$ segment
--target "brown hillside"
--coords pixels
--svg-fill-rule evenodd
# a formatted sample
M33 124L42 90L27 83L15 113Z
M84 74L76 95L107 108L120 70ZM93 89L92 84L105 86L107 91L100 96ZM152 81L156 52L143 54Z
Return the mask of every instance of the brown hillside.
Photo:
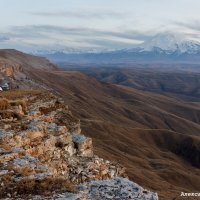
M128 174L130 178L139 184L152 190L158 192L160 199L164 199L168 200L179 196L181 191L195 192L200 190L200 172L199 168L200 158L200 124L200 107L198 103L189 103L177 98L172 98L131 88L102 83L93 78L89 77L78 72L72 72L60 71L55 68L37 69L39 68L27 64L23 61L23 68L29 81L30 85L34 82L35 86L45 88L51 90L58 96L62 96L72 111L81 121L83 132L86 135L93 138L95 150L97 154L105 158L119 161L128 168ZM27 84L26 79L20 81L12 80L15 84L20 86ZM37 63L42 58L31 57ZM17 61L25 59L20 57ZM7 57L8 63L11 58Z
M158 191L161 199L169 199L179 195L181 191L198 191L200 183L199 159L200 151L200 144L199 137L200 127L199 123L200 110L198 106L191 105L187 103L163 96L128 88L123 88L112 85L100 83L94 79L77 72L48 72L44 73L33 71L30 76L48 85L64 98L67 103L72 107L74 113L81 119L83 132L94 139L96 153L105 158L116 160L120 160L128 169L128 174L132 180L153 190Z

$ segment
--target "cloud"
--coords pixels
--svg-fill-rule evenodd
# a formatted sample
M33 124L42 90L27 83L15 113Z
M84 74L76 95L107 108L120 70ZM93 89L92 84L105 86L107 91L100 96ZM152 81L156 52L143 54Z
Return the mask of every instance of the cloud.
M107 11L98 10L94 11L83 10L81 11L65 11L47 12L29 12L28 14L35 16L42 17L56 17L71 18L88 19L95 19L114 18L120 18L120 19L128 16L128 14L123 12Z
M41 25L32 25L28 26L15 26L11 28L5 33L9 39L7 43L10 47L12 44L15 45L13 48L17 48L15 46L26 47L31 49L31 47L35 49L36 47L41 49L42 48L50 49L50 48L54 49L63 48L61 49L68 48L82 48L80 49L93 48L111 49L122 48L127 48L134 47L134 45L141 43L146 40L152 37L149 33L142 32L131 30L122 31L118 29L114 30L110 30L96 29L84 27L65 27L61 26Z
M138 40L145 40L151 38L151 35L148 33L144 33L136 31L131 30L123 31L118 30L114 31L103 30L101 29L95 29L82 27L69 27L55 26L45 25L42 25L38 26L31 26L13 27L8 34L11 36L12 35L25 38L30 37L54 37L62 35L65 37L69 36L73 37L77 37L78 36L83 38L86 37L90 37L88 38L95 37L113 37L121 39Z
M4 42L9 40L10 38L3 35L0 35L0 42Z
M191 30L196 31L200 31L200 21L198 20L194 20L189 22L184 22L178 21L174 22L174 26L175 24L176 26Z

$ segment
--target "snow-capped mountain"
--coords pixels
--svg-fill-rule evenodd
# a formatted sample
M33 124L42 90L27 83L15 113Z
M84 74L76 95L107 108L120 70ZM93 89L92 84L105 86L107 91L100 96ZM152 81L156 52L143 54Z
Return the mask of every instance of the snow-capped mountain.
M149 39L145 41L141 44L132 48L118 50L120 49L97 49L91 48L83 49L79 49L67 47L62 49L56 50L57 49L49 50L38 50L34 52L30 52L33 54L38 55L63 54L93 54L111 53L115 52L128 52L126 53L135 52L145 52L143 51L152 52L156 52L154 51L160 52L158 51L163 52L168 54L173 53L175 52L180 54L185 53L192 54L199 53L200 51L200 43L196 41L190 40L181 35L174 34L170 33L159 33Z
M129 49L113 50L105 50L99 51L90 49L89 51L69 49L67 47L64 51L45 51L35 54L46 57L52 61L58 63L63 62L81 64L86 63L84 64L92 63L90 64L99 63L101 64L104 63L153 63L157 62L162 63L191 63L200 64L200 43L195 41L190 40L182 36L178 35L174 35L169 33L165 34L158 34L154 36L150 39L139 45Z
M183 53L187 53L191 54L196 53L200 51L200 43L195 41L189 40L184 37L180 35L175 35L170 33L166 34L166 33L164 34L158 34L146 41L142 44L140 46L141 50L146 51L152 51L156 49L160 49L161 50L166 51L166 53L175 52Z

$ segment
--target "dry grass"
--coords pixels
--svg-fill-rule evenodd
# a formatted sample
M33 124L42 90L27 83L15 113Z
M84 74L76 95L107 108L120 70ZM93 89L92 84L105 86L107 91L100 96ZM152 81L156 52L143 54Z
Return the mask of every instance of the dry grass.
M22 106L22 110L25 114L27 111L27 105L25 101L23 100L14 100L16 101L11 100L11 101L7 99L3 98L1 99L0 100L0 118L3 119L17 118L18 120L22 118L21 114L20 114L16 111L15 111L14 107Z
M60 177L56 178L49 177L44 179L45 180L35 180L25 179L19 182L15 183L11 182L11 175L6 175L2 177L2 184L4 186L0 186L0 198L4 198L6 197L8 193L14 198L15 198L17 194L24 198L31 194L34 195L50 195L53 191L60 192L67 192L76 193L76 186L67 180L63 178Z
M11 119L11 118L15 119L15 118L19 120L22 118L21 114L18 113L14 111L10 110L4 110L0 111L0 118L3 119Z
M33 169L29 168L31 167L24 166L26 167L22 167L20 168L14 169L15 173L16 174L23 177L33 174Z
M28 112L27 111L27 106L25 101L23 100L19 100L15 101L9 101L10 106L21 106L24 113Z
M41 91L35 90L11 90L13 91L9 90L11 91L6 91L0 94L0 98L5 98L9 100L13 100L22 98L26 96L30 96L39 95L41 94Z
M8 100L3 98L4 99L0 99L0 110L7 110L9 108L9 104Z
M11 149L10 145L4 143L3 145L1 142L0 147L0 148L4 149L8 151Z
M39 110L42 114L46 115L53 111L57 110L58 109L62 109L60 108L64 109L65 107L65 106L57 101L56 101L54 105L47 108L48 107L40 107Z
M74 193L78 190L76 190L76 186L72 183L61 177L57 178L47 178L40 183L40 187L42 191L57 191L55 190L64 191L62 192L67 191L73 193Z

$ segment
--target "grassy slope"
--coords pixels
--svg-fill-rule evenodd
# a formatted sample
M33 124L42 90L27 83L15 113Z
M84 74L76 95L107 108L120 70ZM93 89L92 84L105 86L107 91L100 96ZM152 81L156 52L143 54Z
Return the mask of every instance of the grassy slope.
M35 70L30 73L33 78L49 85L61 95L70 106L74 113L81 118L82 122L83 133L93 138L96 153L105 158L118 160L127 167L130 178L139 184L159 192L161 199L168 199L179 195L180 191L197 191L200 184L200 170L194 166L198 163L200 148L200 143L199 139L200 127L198 123L200 119L200 107L197 105L192 105L167 97L146 92L142 92L134 89L117 87L117 86L101 83L82 74L77 72L40 72ZM195 156L191 158L191 152L195 152ZM186 152L181 150L186 148Z

